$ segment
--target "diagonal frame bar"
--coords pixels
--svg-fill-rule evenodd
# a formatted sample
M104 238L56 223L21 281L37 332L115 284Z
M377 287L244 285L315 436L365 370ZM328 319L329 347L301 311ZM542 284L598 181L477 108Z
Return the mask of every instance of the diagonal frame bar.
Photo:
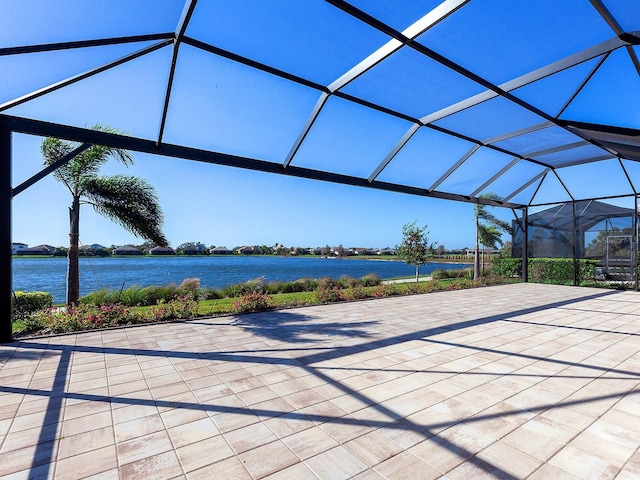
M13 198L45 177L60 167L64 165L78 155L92 146L92 144L84 143L66 155L20 184L11 190L11 196Z
M521 161L519 158L515 158L485 182L470 195L472 197L476 197L484 190L518 163Z
M197 4L197 0L186 0L181 16L176 29L173 45L172 58L168 77L166 90L157 141L158 146L162 142L172 90L178 55L180 46L190 19Z

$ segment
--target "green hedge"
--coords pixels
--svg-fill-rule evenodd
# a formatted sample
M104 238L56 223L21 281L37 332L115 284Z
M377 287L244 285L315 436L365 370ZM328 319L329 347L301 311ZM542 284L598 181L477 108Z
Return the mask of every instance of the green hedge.
M18 314L29 314L52 307L53 296L47 292L31 292L15 291L12 300L12 311Z
M573 263L573 259L567 258L530 258L528 261L528 280L532 282L558 284L573 284L574 276ZM499 258L492 261L492 272L499 275L506 276L522 276L522 259L518 258ZM577 278L579 283L594 279L597 261L585 259L577 259Z

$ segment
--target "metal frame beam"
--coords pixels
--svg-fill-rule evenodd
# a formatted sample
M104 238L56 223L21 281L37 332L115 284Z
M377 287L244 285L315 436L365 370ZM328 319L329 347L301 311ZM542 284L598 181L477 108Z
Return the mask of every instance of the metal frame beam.
M398 142L391 151L385 157L382 161L369 177L368 180L371 184L377 177L391 161L408 142L419 129L421 125L413 124Z
M538 180L546 175L550 170L550 168L547 168L535 176L530 180L521 186L516 190L504 198L505 201L510 201L514 197L526 189Z
M12 307L11 303L12 293L12 256L11 211L11 143L12 132L9 126L0 120L0 223L2 227L0 231L0 274L0 343L7 343L12 341Z
M604 54L581 83L561 108L555 117L557 119L561 116L577 96L584 88L599 69L604 63L609 56L611 52L607 52L609 53Z
M369 182L367 178L357 177L294 166L284 169L282 164L261 160L164 143L158 146L154 141L88 129L5 115L0 115L0 122L4 122L13 132L42 136L49 136L82 143L96 144L163 156L271 173L348 185L364 187L425 197L429 197L510 208L522 208L522 204L514 204L498 200L470 198L468 196L385 182L377 181Z
M103 39L87 40L34 45L0 48L0 56L6 56L64 50L71 49L95 47L114 45L128 43L132 43L161 40L172 40L175 36L175 32L143 35L107 38Z
M528 261L529 257L528 234L528 207L522 208L523 214L523 222L524 226L523 231L522 259L522 279L524 283L528 283Z
M521 136L541 130L555 126L555 124L547 121L542 123L523 128L518 130L505 133L482 141L483 144L486 145L496 143L513 138Z
M516 158L515 158L485 182L471 194L472 197L476 197L491 184L513 167L521 160Z
M399 40L394 38L364 59L333 82L328 87L332 93L342 88L378 64L404 46L405 42ZM408 39L413 40L469 2L471 0L446 0L411 25L402 32L403 36Z
M438 179L435 181L429 189L431 191L435 190L438 186L442 184L448 177L479 149L481 145L475 145L469 150L453 165Z
M84 143L52 164L31 177L16 187L12 189L12 198L16 196L42 179L60 167L64 165L81 153L91 147L91 144Z
M157 141L158 146L162 142L170 100L177 61L180 45L184 36L190 19L197 4L197 0L186 0L184 7L175 32L175 36L173 44L172 58L168 77L166 90Z

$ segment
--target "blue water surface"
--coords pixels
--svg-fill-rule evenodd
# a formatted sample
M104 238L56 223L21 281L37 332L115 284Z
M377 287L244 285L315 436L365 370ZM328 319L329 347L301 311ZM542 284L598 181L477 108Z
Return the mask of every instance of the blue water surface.
M115 257L80 259L80 286L82 295L101 288L118 289L136 285L140 286L178 284L186 278L200 278L202 287L219 288L261 277L266 281L290 281L305 277L319 278L326 277L338 278L347 275L358 278L373 272L383 279L415 275L415 268L399 261L267 256L230 256ZM27 291L48 291L54 296L54 302L64 302L67 261L64 257L43 258L13 257L13 289ZM436 269L464 268L469 265L430 263L420 268L420 275L426 275Z

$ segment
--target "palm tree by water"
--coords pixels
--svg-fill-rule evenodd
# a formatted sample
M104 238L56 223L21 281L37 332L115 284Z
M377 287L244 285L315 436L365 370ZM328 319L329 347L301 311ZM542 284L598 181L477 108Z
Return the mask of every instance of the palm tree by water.
M133 164L133 157L127 150L97 145L93 145L77 155L54 172L54 178L64 184L72 195L72 203L69 209L70 222L66 301L67 305L77 303L79 296L79 220L81 204L89 204L100 214L118 223L134 234L161 246L167 246L167 241L162 231L163 215L155 189L143 179L129 175L99 176L99 170L110 158L128 166ZM76 149L78 145L58 138L48 137L40 144L45 166L50 166ZM92 129L108 133L121 134L123 133L110 127L97 125Z
M487 246L494 249L503 244L501 237L503 233L511 233L511 226L509 223L499 219L489 211L487 205L476 204L474 210L474 218L476 230L476 236L474 262L474 279L478 279L480 275L480 266L479 249L480 245ZM500 197L492 193L488 193L480 196L480 198L495 200L500 200Z

